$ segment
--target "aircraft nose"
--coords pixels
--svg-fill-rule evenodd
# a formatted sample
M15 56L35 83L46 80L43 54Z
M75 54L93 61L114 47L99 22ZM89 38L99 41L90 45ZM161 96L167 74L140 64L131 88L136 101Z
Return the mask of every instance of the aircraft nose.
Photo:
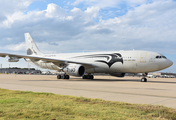
M167 66L169 67L173 65L173 62L171 60L167 59Z

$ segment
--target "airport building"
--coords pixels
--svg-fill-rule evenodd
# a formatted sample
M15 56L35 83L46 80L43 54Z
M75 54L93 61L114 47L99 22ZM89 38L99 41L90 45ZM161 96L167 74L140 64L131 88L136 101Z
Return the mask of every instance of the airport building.
M0 73L5 74L41 74L41 71L39 70L31 69L23 68L25 69L17 68L2 68L1 70L0 68Z

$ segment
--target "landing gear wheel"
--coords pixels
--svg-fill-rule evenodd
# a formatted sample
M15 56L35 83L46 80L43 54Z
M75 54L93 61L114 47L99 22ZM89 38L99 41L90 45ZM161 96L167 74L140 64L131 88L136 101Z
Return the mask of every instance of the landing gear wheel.
M59 74L58 76L57 74L57 79L69 79L71 77L69 75L63 74Z
M92 75L85 75L81 78L86 79L94 79L94 76Z
M141 78L141 82L147 82L147 78Z
M147 73L143 73L142 75L144 76L141 78L141 82L147 82L147 78L144 78L149 74Z
M69 79L70 78L69 75L63 75L63 79Z
M86 79L86 75L85 75L81 78Z
M86 79L90 79L90 75L86 75Z
M90 79L94 79L94 76L92 75L90 75Z
M61 75L57 75L57 79L61 79Z
M69 75L64 75L66 76L63 78L68 79L70 78Z

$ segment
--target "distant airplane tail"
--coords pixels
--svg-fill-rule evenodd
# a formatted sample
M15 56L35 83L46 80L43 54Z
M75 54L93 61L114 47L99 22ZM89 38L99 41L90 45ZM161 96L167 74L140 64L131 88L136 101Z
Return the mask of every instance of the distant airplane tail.
M41 53L34 41L29 33L25 33L24 35L25 37L26 45L27 55L39 55L40 56L44 54L42 53Z

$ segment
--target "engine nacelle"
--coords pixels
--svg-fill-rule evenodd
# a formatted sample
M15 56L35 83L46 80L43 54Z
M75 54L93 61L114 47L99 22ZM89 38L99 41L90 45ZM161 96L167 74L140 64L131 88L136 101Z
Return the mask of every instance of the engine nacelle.
M66 72L66 74L79 77L83 76L85 73L85 67L81 65L77 64L70 64L62 70L65 72Z
M113 73L109 73L110 75L118 77L124 77L125 75L125 73L119 73L115 72Z
M19 60L19 59L15 57L11 57L6 61L11 62L18 62Z

